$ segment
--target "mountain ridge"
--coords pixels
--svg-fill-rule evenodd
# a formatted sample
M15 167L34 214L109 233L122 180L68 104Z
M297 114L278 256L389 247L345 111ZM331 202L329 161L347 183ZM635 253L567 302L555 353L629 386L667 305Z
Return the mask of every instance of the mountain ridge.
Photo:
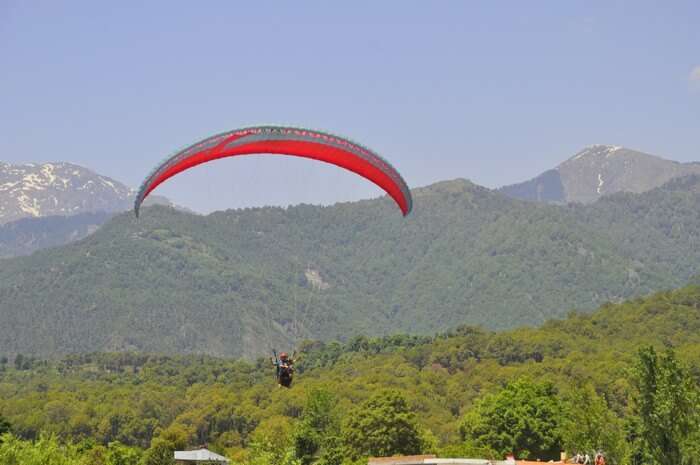
M100 211L113 212L127 209L131 190L116 180L98 174L86 168L66 162L36 163L17 165L0 162L0 223L6 223L23 218L60 215L69 216L74 214Z
M555 203L565 203L570 202L591 203L603 196L618 192L630 192L641 193L660 186L675 178L700 173L700 163L694 162L682 163L620 146L596 144L586 147L555 167L527 181L502 187L498 190L508 196L525 200Z
M95 213L99 212L114 213L131 209L136 191L109 177L101 175L85 167L67 162L57 162L12 164L0 161L0 225L25 218L36 218L50 216L68 216L84 213ZM170 203L167 199L157 196L151 203Z
M693 233L700 228L700 177L690 177L642 194L616 193L590 205L557 206L516 200L464 180L453 180L414 190L415 210L407 219L398 215L388 198L321 206L268 207L223 211L201 217L159 206L147 207L138 221L130 214L117 215L96 233L76 243L5 261L0 271L0 349L11 352L66 353L105 350L122 350L252 356L265 352L268 345L293 345L305 338L344 339L356 334L382 335L394 332L433 333L462 324L482 325L496 330L534 324L565 315L570 309L589 310L598 305L681 285L696 274L700 253L700 238Z
M0 225L0 259L26 255L45 248L64 245L82 239L95 232L98 228L112 217L116 213L97 212L95 213L84 213L68 216L56 215L58 216L28 217L5 223Z
M69 162L59 162L11 164L0 161L0 259L28 254L46 247L59 246L82 238L95 231L114 214L131 209L136 191L109 177L100 175L87 168ZM172 204L169 200L159 195L148 199L148 204Z

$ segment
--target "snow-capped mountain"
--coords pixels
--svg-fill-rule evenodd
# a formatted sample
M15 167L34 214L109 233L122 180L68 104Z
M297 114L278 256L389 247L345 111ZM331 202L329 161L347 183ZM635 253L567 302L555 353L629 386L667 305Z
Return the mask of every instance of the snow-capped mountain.
M63 162L15 165L0 162L0 258L28 254L43 248L61 245L81 239L92 233L116 214L132 208L135 191L115 180L95 173L81 166ZM153 196L148 203L173 205L164 197Z
M588 203L596 200L603 195L623 191L639 193L658 187L675 178L693 174L700 174L700 163L681 163L664 159L656 156L618 146L606 145L595 145L587 147L556 167L526 182L502 187L500 191L509 196L529 200L551 202L577 202Z
M24 218L55 216L70 216L78 214L94 212L120 212L130 209L133 201L134 191L116 180L95 173L81 166L63 162L16 165L0 162L0 225ZM169 203L162 198L154 203Z

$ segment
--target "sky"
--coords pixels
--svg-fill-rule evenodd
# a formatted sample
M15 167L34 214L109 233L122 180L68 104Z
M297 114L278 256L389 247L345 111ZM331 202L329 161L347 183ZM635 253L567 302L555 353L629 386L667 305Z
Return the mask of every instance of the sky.
M525 180L555 166L590 144L617 144L680 161L700 160L700 2L617 1L495 1L207 2L168 1L124 2L0 0L0 160L12 163L69 161L137 188L149 171L171 153L211 134L243 126L277 123L323 129L358 140L391 161L413 188L446 179L465 178L490 188ZM382 192L367 181L335 167L296 158L262 156L223 160L185 172L155 190L181 205L203 212L228 208L305 203L322 204L379 196Z

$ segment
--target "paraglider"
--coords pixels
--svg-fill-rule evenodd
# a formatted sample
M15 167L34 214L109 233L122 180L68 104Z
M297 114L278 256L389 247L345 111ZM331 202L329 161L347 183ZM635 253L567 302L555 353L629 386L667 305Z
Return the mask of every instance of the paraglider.
M245 155L285 155L301 157L329 163L353 172L372 182L386 192L398 206L405 217L412 211L412 197L407 184L399 173L390 163L370 149L342 137L321 131L283 126L253 126L229 131L208 137L174 154L155 168L142 184L135 199L134 208L135 216L139 216L141 205L149 194L161 184L179 173L201 164L224 158ZM282 352L278 358L275 350L273 364L276 369L276 379L280 387L291 388L294 372L294 359Z
M234 130L208 137L174 154L155 169L144 181L135 199L134 212L138 218L141 205L145 198L159 185L177 174L200 164L227 157L257 154L288 155L312 159L332 164L356 173L372 182L384 190L397 204L405 217L412 209L411 194L403 178L385 159L369 149L342 137L328 133L309 129L281 126L256 126Z
M294 367L294 359L290 358L286 352L281 352L278 359L277 352L273 350L274 358L272 362L276 369L276 377L279 387L290 388L293 379Z

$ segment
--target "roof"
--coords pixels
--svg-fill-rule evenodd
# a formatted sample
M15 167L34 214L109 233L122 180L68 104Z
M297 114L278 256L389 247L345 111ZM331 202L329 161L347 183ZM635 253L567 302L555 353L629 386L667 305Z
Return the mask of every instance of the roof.
M400 456L373 458L369 459L368 465L515 465L515 461L493 461L485 459L448 458L437 458L433 455L422 455L418 456Z
M554 462L550 461L549 462L543 461L536 461L520 460L516 460L516 465L541 465L546 464L557 465L557 464L561 465L565 463L566 462L558 461Z
M184 451L174 451L174 460L192 461L213 462L219 462L228 463L229 461L227 458L212 452L206 449L198 449L200 450Z
M418 463L422 464L425 459L431 459L435 458L435 455L415 455L413 456L402 456L380 457L373 457L369 458L368 465L395 465L415 463L418 464Z
M515 462L506 460L502 461L491 460L485 459L475 459L453 458L448 458L444 459L439 459L429 460L425 462L425 465L484 465L515 465Z

